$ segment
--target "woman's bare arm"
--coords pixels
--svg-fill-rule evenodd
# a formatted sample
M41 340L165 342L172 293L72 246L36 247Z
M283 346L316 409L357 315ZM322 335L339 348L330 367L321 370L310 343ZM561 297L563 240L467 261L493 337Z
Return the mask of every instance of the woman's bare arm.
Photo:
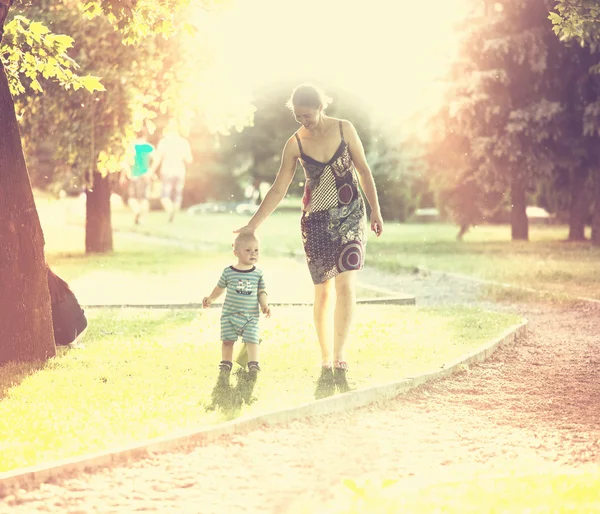
M343 126L351 157L357 171L359 180L361 187L364 192L371 209L371 228L377 236L380 236L383 230L383 220L381 216L380 207L375 182L371 171L366 159L363 145L353 124L348 121L344 121Z
M244 231L255 231L277 207L286 194L294 176L299 156L298 146L293 135L288 140L283 150L282 158L280 168L274 181L258 209L246 226L233 232L237 233Z

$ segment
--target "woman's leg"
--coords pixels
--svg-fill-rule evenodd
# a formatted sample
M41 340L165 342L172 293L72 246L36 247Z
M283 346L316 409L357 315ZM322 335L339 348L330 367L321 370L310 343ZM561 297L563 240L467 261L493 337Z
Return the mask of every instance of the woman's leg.
M336 302L334 316L334 336L333 361L344 361L344 350L348 335L354 315L356 299L356 271L347 271L339 274L335 278Z
M322 357L322 365L331 366L333 339L332 315L333 283L332 279L323 283L315 285L314 312L314 322L318 340L320 345Z

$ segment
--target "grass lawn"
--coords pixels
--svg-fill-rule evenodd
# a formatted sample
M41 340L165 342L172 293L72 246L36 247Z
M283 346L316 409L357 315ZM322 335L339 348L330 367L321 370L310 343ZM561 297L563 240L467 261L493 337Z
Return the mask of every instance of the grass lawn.
M514 242L510 240L510 227L506 225L484 225L472 228L461 243L455 240L457 227L451 224L402 224L386 223L384 235L378 239L371 234L368 241L367 265L401 273L418 268L426 268L465 274L481 278L574 296L582 296L600 299L600 268L596 265L600 257L600 248L592 246L589 242L567 243L568 227L558 225L530 225L530 242ZM142 226L133 226L131 213L125 208L113 210L113 226L116 231L130 231L163 238L170 238L194 244L207 246L220 253L229 251L234 230L245 224L249 217L235 214L221 214L189 215L182 212L174 224L167 224L164 213L152 211ZM272 257L300 252L302 248L299 231L299 213L288 210L274 213L259 230L263 256ZM44 202L40 211L51 206L63 213L64 219L73 224L83 224L82 208L70 199L69 202Z
M114 304L198 303L213 290L224 267L235 262L231 247L231 228L217 224L218 218L206 227L207 239L192 236L204 233L190 216L182 216L176 225L168 225L161 213L153 213L148 224L137 230L143 234L153 225L156 231L148 230L149 235L167 237L167 229L178 234L180 239L190 244L183 246L164 244L164 240L155 240L116 230L113 236L114 250L111 254L84 254L84 230L81 224L68 222L57 213L57 201L50 203L51 209L44 205L40 211L46 242L46 257L53 270L68 282L83 305ZM265 271L271 301L276 303L301 301L312 302L314 293L308 269L303 259L271 251L263 243L259 265ZM357 298L380 298L390 295L359 283ZM130 222L130 213L117 211L113 215L115 226L118 226L118 215ZM74 206L71 200L67 205Z
M209 294L217 283L223 268L236 262L229 247L220 253L213 249L198 251L153 243L131 240L127 234L115 233L115 251L110 254L95 254L87 255L74 249L67 252L56 250L48 245L46 257L53 270L67 281L82 305L163 304L201 303L203 297ZM260 259L259 265L265 272L270 301L274 303L297 302L312 302L314 294L308 268L302 260L288 257L265 256ZM61 230L60 237L62 244L75 245L84 237L81 229L75 228L69 231ZM357 298L382 298L390 295L365 285L358 285ZM46 230L47 239L55 235L56 230Z
M314 398L318 354L310 307L276 307L271 319L262 321L261 373L254 393L259 400L235 412L207 411L216 378L220 353L218 309L198 310L87 309L90 326L83 350L60 349L57 357L42 365L8 365L0 373L0 472L87 453L166 434L174 430L210 425L234 417L304 403ZM231 262L232 230L243 225L248 218L232 214L193 216L182 214L170 225L161 212L152 212L144 225L133 227L131 214L125 210L114 210L115 250L111 255L84 255L82 205L76 200L63 203L47 199L37 202L46 238L46 255L53 268L71 284L82 304L112 303L197 302L213 288L222 268ZM440 225L403 225L388 223L383 239L369 238L368 263L401 273L418 265L506 280L528 276L528 285L545 283L537 271L546 269L544 262L563 262L565 273L555 276L566 291L581 294L571 274L578 268L589 283L599 280L590 262L599 253L585 245L576 246L559 243L560 228L532 228L532 243L512 244L507 227L484 227L473 230L462 244L454 241L455 227ZM367 387L435 369L501 334L520 320L517 316L463 307L429 309L412 307L360 305L347 355L354 387ZM311 301L312 288L304 262L284 257L300 250L298 213L283 212L274 214L261 229L262 253L261 264L269 273L271 299L288 294ZM132 236L130 232L182 241L189 246L187 250Z
M394 272L402 272L403 268L421 267L465 274L481 278L576 296L600 298L600 269L597 265L600 255L600 248L594 247L589 243L569 243L564 241L568 229L563 226L531 225L529 242L514 242L510 240L510 226L483 226L475 228L465 236L465 241L459 243L453 239L457 228L447 225L388 225L387 239L372 240L371 251L372 265Z
M530 242L514 242L510 240L510 227L505 225L488 225L476 227L466 234L464 241L458 242L455 238L457 228L450 224L409 224L387 223L383 237L377 239L370 233L366 264L393 272L403 273L416 268L424 268L459 273L490 280L509 283L552 292L600 299L600 247L593 247L590 242L570 243L565 241L568 231L566 226L530 225ZM244 224L247 218L234 214L213 214L202 216L181 215L174 226L166 225L163 213L152 213L146 225L132 230L148 234L206 243L213 241L222 248L229 247L231 230ZM265 255L284 254L302 250L299 232L299 213L277 212L265 222L259 233ZM131 230L131 217L127 212L115 218L115 227L119 230Z
M255 391L257 401L235 412L207 411L216 378L220 353L218 309L194 311L170 310L97 309L88 311L90 326L84 349L59 349L58 356L41 366L12 364L2 369L0 379L0 472L113 447L165 434L176 430L213 424L241 415L273 410L313 400L318 363L314 360L318 354L310 307L280 307L271 319L262 319L261 372ZM363 387L396 380L436 368L501 334L504 330L520 321L517 316L465 308L417 309L413 307L364 305L358 307L357 322L353 328L347 357L351 368L352 386Z

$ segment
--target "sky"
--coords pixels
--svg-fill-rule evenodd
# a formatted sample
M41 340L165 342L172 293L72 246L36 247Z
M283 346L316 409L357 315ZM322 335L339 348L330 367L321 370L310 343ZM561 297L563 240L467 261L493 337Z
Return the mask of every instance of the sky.
M347 90L362 99L375 118L406 119L417 110L430 107L440 101L440 79L456 52L458 40L455 25L465 14L466 0L438 0L427 2L411 0L294 0L230 0L229 7L203 16L199 24L215 53L212 76L224 92L243 95L264 85L287 81L297 77L318 83L327 91L328 86Z

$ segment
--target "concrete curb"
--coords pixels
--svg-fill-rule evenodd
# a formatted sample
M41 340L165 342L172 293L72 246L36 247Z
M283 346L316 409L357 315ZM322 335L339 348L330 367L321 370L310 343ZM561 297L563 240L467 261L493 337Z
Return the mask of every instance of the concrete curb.
M282 410L245 417L202 429L177 432L158 438L110 450L16 470L10 472L0 473L0 497L7 495L14 488L30 489L60 477L83 472L89 472L101 467L124 464L129 460L139 459L154 453L174 451L185 447L214 441L225 435L247 432L265 425L273 425L313 416L324 415L365 406L376 402L388 400L428 382L440 379L462 370L472 364L482 362L488 358L501 346L515 342L527 332L527 320L508 329L497 338L462 356L441 368L416 376L389 383L352 391Z
M156 309L202 309L202 303L187 303L165 304L157 303L155 304L86 304L81 307L85 309L104 308L114 308L118 309L123 308ZM416 300L414 296L406 295L396 295L385 297L381 297L357 299L356 304L384 304L407 305L416 305ZM274 306L313 306L313 302L270 302L269 305ZM211 305L211 308L221 307L222 303L216 302Z

